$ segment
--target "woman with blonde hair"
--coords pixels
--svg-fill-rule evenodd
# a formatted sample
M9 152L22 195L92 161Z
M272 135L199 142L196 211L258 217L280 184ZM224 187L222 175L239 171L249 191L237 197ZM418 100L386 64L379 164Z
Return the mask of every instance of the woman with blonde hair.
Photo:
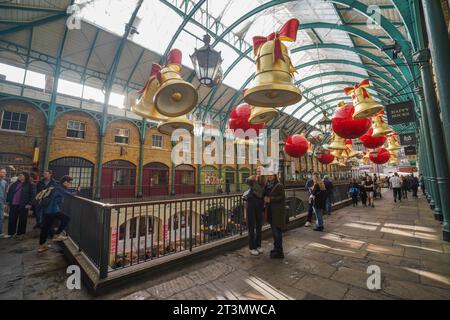
M314 212L316 216L316 226L313 231L323 231L324 227L322 212L326 207L326 201L327 193L325 185L318 174L314 174L313 179L314 185L312 191L313 202L313 206Z

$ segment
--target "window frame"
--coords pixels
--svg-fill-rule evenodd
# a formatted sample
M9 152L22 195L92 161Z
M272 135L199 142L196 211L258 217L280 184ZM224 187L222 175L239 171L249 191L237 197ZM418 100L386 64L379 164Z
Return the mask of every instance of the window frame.
M27 112L20 112L5 110L3 108L2 112L0 126L0 130L2 131L16 133L24 134L27 132L28 126L29 113ZM12 117L13 112L14 113L16 113L20 115L26 115L27 119L25 125L25 131L19 130L9 129L5 129L3 128L4 114L6 112L10 112ZM13 121L11 117L10 123L12 121ZM19 122L20 125L20 119L18 122Z
M86 136L86 129L87 127L86 122L81 121L77 120L69 119L66 124L66 138L68 139L81 140L85 140ZM77 123L84 126L84 130L83 131L79 129L69 129L69 122L72 122ZM68 136L68 131L70 130L72 131L83 132L83 136L82 138L78 137L74 137Z
M163 149L164 145L164 139L163 135L157 134L152 134L152 149ZM158 146L154 145L154 137L160 137L161 139L161 146Z
M114 129L114 144L119 145L129 145L130 143L130 129L128 128L121 128L117 127L115 128ZM122 130L126 131L128 135L126 136L122 135L118 135L117 132L118 130ZM127 138L127 142L117 142L116 139L117 137L126 138Z

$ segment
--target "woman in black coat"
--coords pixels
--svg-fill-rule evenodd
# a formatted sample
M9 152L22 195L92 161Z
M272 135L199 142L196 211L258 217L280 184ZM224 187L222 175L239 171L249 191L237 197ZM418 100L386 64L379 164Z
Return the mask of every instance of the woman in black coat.
M247 218L249 245L250 254L256 256L263 253L261 242L262 240L262 231L264 207L263 197L264 195L265 180L262 175L262 168L257 168L256 172L256 176L249 177L246 181L250 188L246 197L247 207L246 205Z
M7 195L6 203L9 208L8 237L15 235L22 235L26 233L28 210L31 209L35 196L35 186L30 181L29 173L23 172L18 177L17 181L10 186Z

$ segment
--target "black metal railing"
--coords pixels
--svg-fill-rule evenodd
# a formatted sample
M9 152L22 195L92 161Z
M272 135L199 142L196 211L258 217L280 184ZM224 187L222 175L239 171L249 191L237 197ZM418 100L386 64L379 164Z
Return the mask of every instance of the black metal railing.
M189 198L110 204L106 204L79 197L73 197L66 200L63 205L63 211L71 216L71 221L67 231L72 241L78 248L92 263L98 270L100 278L104 278L111 272L184 251L190 251L194 248L236 235L243 235L247 230L245 203L240 193L236 194ZM286 190L286 198L287 218L293 220L307 210L308 191L303 188ZM347 190L347 185L336 185L333 195L334 203L348 199Z

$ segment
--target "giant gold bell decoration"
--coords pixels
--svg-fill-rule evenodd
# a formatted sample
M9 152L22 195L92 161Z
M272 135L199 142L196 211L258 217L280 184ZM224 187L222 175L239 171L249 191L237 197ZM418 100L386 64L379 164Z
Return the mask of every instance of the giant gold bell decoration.
M358 152L356 152L353 148L351 144L346 144L347 148L344 152L346 157L349 159L354 158L358 156Z
M276 109L272 108L268 108L252 106L251 110L251 114L249 119L249 123L252 124L262 124L267 123L272 120L278 115L278 111Z
M186 114L194 108L198 101L198 94L193 85L183 80L180 75L182 55L181 51L177 49L173 49L169 54L167 58L165 67L161 71L159 75L159 81L161 85L155 94L154 101L155 106L159 113L168 117L178 117Z
M361 160L363 164L367 165L368 164L370 163L370 154L369 152L365 152L364 155Z
M328 147L328 149L333 150L346 150L347 148L345 144L345 139L340 137L334 133L333 132L331 142Z
M352 96L353 102L355 109L353 116L354 119L360 119L369 117L374 115L378 113L384 109L384 107L378 103L374 101L372 97L369 93L367 89L370 85L368 78L359 84L354 87L345 88L344 91L346 94Z
M156 75L160 72L161 68L158 64L153 64L152 67L150 77L145 86L143 90L141 91L142 95L137 104L136 104L131 107L131 111L139 116L150 119L156 121L165 121L169 119L162 115L157 111L153 102L154 96L159 87L159 82Z
M342 157L343 152L345 151L343 150L334 150L330 153L336 158L338 158Z
M372 136L374 137L378 137L385 136L393 132L393 129L389 127L387 123L383 120L384 111L382 111L375 116L374 115L373 124L373 132Z
M266 37L260 36L253 37L253 47L256 58L256 74L252 86L245 91L244 99L248 104L260 107L283 107L295 104L302 99L302 95L299 89L293 85L293 76L295 69L290 59L288 49L281 41L295 42L296 40L299 23L298 19L291 19L282 27L280 31L273 33Z
M186 115L170 118L166 121L159 124L157 128L160 133L168 135L172 135L173 131L177 130L178 129L184 129L190 132L192 132L194 128L193 122L189 120Z
M386 149L389 151L396 151L400 149L401 149L401 147L400 142L399 144L397 137L399 137L395 134L388 137L388 147Z
M390 155L390 158L389 165L394 166L399 164L398 153L397 151L389 151Z

